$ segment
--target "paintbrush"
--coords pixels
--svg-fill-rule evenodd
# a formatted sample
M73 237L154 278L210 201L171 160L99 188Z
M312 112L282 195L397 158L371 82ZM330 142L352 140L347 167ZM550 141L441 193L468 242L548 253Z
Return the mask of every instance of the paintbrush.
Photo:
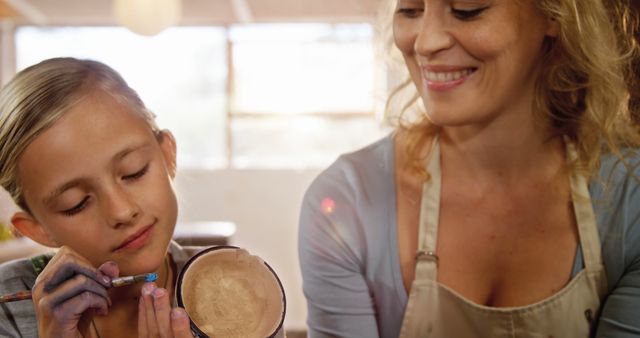
M140 282L152 282L157 280L157 275L154 271L152 273L129 276L114 278L111 281L111 287L120 287L129 285L134 284ZM4 303L25 300L32 299L32 292L27 290L15 293L7 294L0 296L0 303Z

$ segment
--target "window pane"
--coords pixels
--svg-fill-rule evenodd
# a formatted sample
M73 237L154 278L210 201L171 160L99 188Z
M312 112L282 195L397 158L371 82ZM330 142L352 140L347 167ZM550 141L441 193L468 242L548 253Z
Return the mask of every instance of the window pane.
M310 113L370 113L374 112L375 64L375 57L372 44L373 40L373 30L370 24L263 24L237 26L231 27L230 34L233 45L233 55L234 79L232 113L260 113L283 114Z
M154 37L145 37L134 34L123 28L109 27L83 27L63 28L22 27L16 33L17 65L21 69L47 58L58 56L69 56L92 59L104 62L116 69L139 94L145 103L158 117L159 127L171 129L178 141L178 161L180 166L217 167L226 165L226 80L227 76L226 45L226 33L224 29L213 27L178 27L169 29Z
M385 135L389 131L371 116L355 117L341 117L293 116L289 115L272 117L237 117L232 120L232 130L233 134L232 151L234 153L233 166L239 168L323 168L330 164L342 153L355 150Z

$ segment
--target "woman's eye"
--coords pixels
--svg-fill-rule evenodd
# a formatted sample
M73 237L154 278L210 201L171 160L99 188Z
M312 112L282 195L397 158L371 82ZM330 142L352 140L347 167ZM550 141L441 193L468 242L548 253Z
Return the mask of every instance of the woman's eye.
M421 16L423 12L423 8L412 8L406 7L408 8L399 8L396 10L396 14L403 16L407 18L417 18Z
M463 20L469 20L473 19L479 15L487 9L489 7L483 7L481 8L465 10L452 8L451 11L453 15L456 19Z
M62 211L63 214L67 216L72 216L77 214L83 210L86 206L88 202L90 196L86 196L84 199L77 204L71 208Z
M132 174L123 176L123 180L135 180L140 178L146 174L148 170L149 166L149 164L146 164L142 169Z

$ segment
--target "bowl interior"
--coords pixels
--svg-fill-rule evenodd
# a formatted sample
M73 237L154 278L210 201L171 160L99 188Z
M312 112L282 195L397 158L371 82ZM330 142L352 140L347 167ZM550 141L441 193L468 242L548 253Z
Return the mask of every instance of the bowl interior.
M285 303L281 286L276 276L259 257L251 255L245 250L237 248L224 248L205 252L195 257L186 267L181 276L180 290L183 306L198 329L210 337L249 337L264 338L274 333L280 326L284 315Z

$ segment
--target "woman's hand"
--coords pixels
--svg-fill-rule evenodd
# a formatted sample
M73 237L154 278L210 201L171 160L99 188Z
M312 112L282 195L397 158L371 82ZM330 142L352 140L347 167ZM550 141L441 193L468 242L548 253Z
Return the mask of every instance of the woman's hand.
M106 315L111 304L107 291L112 277L117 277L118 271L117 266L112 262L104 263L99 269L95 269L86 259L67 247L62 247L47 265L37 278L32 291L32 297L38 321L38 336L45 338L76 338L81 337L81 330L79 326L83 323L88 326L88 321L94 312L101 315Z
M154 283L147 283L143 286L139 304L138 338L194 338L190 328L190 323L187 313L181 308L171 308L170 296L166 289L162 288L157 288Z

